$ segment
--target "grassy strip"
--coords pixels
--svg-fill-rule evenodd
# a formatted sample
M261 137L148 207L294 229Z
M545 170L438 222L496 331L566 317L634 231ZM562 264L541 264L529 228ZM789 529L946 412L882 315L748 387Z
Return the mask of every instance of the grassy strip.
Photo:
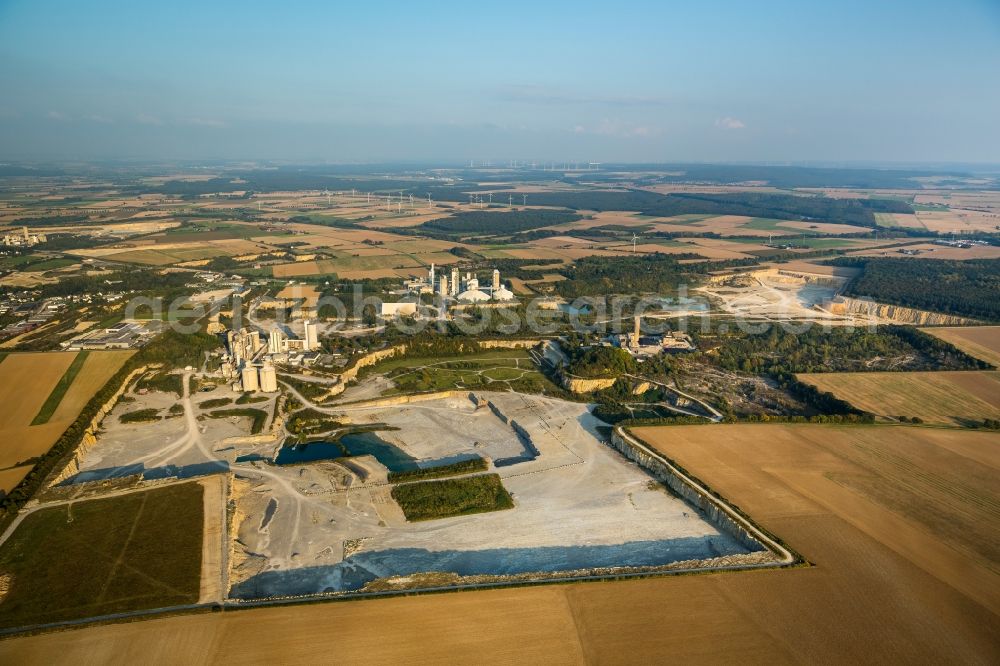
M154 421L160 420L159 410L155 408L146 408L122 414L119 418L120 423L130 423Z
M450 464L421 469L408 470L388 473L388 482L408 482L454 476L476 472L485 471L488 466L485 460L479 457Z
M203 522L202 487L195 483L185 483L109 498L75 502L71 505L41 509L27 516L0 549L0 570L12 576L12 583L0 607L0 627L22 626L197 602L199 596Z
M198 407L202 409L211 409L224 406L230 404L233 400L230 398L212 398L199 403Z
M403 511L408 521L421 521L514 508L513 500L502 484L498 474L488 474L462 478L413 483L394 486L391 494Z
M89 355L89 351L84 350L79 352L51 392L30 425L41 425L47 423L58 407L65 394L79 373L86 359Z
M207 413L209 417L214 418L239 417L251 417L253 420L251 428L251 434L257 434L261 432L266 421L267 417L267 412L253 408L243 408L239 409L218 410Z
M136 385L138 389L175 393L179 397L183 395L183 375L173 374L166 372L160 372L142 378Z

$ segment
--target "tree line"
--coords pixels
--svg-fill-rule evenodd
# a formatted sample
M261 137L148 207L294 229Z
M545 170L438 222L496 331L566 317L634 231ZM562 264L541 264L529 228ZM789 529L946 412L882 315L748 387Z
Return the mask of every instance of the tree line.
M863 272L850 282L845 291L847 295L871 298L880 302L949 314L995 321L1000 319L1000 259L978 259L955 261L938 259L841 257L833 261L834 265L860 268Z

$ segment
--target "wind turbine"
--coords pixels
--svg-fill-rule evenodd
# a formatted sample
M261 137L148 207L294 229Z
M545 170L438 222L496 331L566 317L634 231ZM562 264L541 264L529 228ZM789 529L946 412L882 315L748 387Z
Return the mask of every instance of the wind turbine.
M510 208L512 208L512 195L509 195L509 199L508 206Z
M330 193L328 189L324 189L324 194L326 195L328 202L328 206L331 205L331 197Z
M522 205L525 206L526 206L526 194L523 194L522 197L523 198Z
M632 240L633 246L633 253L637 252L636 251L636 241L637 241L639 237L634 233L633 234Z
M489 198L489 205L491 208L492 204L492 192L488 194Z

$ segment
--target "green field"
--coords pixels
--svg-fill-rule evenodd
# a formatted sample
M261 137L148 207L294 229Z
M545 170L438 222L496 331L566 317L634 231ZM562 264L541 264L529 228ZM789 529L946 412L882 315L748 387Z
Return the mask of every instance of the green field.
M27 516L0 549L0 575L9 576L9 590L0 603L0 626L11 627L48 623L151 608L194 603L199 598L203 527L202 486L196 483L184 483L152 490L126 494L118 497L75 502L61 506L39 510Z
M159 410L155 408L147 408L133 411L122 414L118 417L121 423L133 423L157 421L162 418L159 414Z
M211 409L224 406L232 403L232 398L212 398L198 403L198 407L201 409Z
M209 412L207 416L211 418L248 417L252 418L251 430L251 434L260 434L267 419L267 412L254 408L233 408L235 409L218 410Z
M78 260L62 257L51 257L42 255L28 254L0 258L0 268L9 269L16 269L22 271L40 272L69 266L78 263Z
M79 263L77 260L64 257L55 257L37 263L33 263L29 265L22 267L21 270L36 272L42 272L67 267Z
M789 241L790 244L797 246L803 246L812 249L828 249L855 248L858 244L857 240L841 238L830 238L818 237L816 238L801 238Z
M67 391L80 371L90 351L80 351L52 390L30 425L41 425L47 423L55 412Z
M408 521L420 521L501 510L513 508L513 501L497 474L485 474L471 477L412 483L395 486L392 491L392 496L400 506Z
M394 382L395 387L386 392L387 395L456 389L516 390L531 393L551 392L560 390L539 371L525 350L497 350L458 357L407 358L391 359L372 367L366 374L374 372L383 373Z

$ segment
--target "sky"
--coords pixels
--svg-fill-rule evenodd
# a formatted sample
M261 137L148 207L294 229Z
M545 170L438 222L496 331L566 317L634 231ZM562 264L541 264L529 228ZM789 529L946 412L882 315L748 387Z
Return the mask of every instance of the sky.
M0 0L0 160L166 159L170 160L257 159L321 162L569 160L611 162L1000 162L1000 0L913 0L610 2L333 2L193 2Z

